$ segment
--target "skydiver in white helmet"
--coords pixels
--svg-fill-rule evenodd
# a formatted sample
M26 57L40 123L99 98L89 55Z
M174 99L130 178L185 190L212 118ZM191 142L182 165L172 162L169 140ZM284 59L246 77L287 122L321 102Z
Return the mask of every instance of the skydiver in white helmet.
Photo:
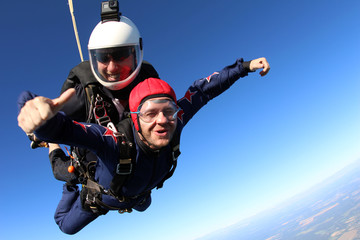
M76 96L67 103L62 110L65 114L75 121L97 123L106 127L110 122L116 124L122 120L124 112L128 112L128 100L130 92L138 83L150 77L159 78L158 74L154 67L149 63L143 60L143 50L142 39L139 31L135 24L128 18L121 15L117 1L107 1L102 3L101 20L95 27L90 36L88 44L88 49L90 61L85 61L74 67L69 74L61 89L61 93L70 88L76 88ZM36 140L35 136L30 135L31 144L32 148L43 146L49 146L49 157L53 172L56 179L72 184L79 184L79 173L75 171L68 172L68 168L73 164L58 144L46 144ZM86 149L72 148L72 154L81 159L85 167L96 162L96 156ZM19 110L27 99L21 99L21 95L19 101Z

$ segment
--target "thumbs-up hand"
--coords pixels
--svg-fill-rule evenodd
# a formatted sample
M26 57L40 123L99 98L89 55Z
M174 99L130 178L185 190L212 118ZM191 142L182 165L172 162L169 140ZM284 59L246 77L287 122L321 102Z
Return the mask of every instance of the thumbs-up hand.
M26 102L24 106L22 107L18 116L18 125L22 128L25 133L29 134L33 132L41 126L48 120L57 114L61 109L64 104L71 99L71 98L75 93L75 89L69 89L63 93L60 97L53 99L46 98L41 96L37 97Z

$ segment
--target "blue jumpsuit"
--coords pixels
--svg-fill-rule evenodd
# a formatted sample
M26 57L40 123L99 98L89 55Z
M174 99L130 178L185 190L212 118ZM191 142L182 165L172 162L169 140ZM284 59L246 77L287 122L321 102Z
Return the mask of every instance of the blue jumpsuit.
M115 172L115 168L118 162L119 156L119 149L117 144L117 140L110 129L95 124L85 123L78 123L68 118L63 114L59 113L48 121L35 132L35 135L43 141L82 147L87 148L94 152L98 157L95 176L96 181L108 190ZM176 131L180 134L183 128L196 113L202 107L209 101L223 92L231 86L239 78L247 76L249 69L243 66L243 59L238 59L235 63L226 67L219 72L215 72L210 76L195 81L188 89L183 97L176 102L181 109L178 114L178 118ZM165 147L157 152L144 151L136 142L137 155L132 175L125 183L122 189L122 195L130 197L149 191L157 186L166 175L171 167L169 159L171 152L170 146ZM77 187L70 188L64 185L62 198L59 203L55 213L55 221L63 232L69 234L74 234L79 231L92 221L98 217L98 215L83 209L81 205L80 195ZM138 211L143 211L147 209L151 203L151 194L143 196L134 199L129 202L120 202L114 198L108 195L102 195L103 202L111 206L123 208L133 208ZM28 96L23 98L32 98Z

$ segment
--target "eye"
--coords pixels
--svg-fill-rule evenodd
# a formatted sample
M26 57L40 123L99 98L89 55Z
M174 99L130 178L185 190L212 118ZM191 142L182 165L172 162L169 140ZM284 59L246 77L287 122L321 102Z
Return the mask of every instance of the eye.
M113 59L115 59L113 60L118 62L126 60L126 57L120 56L122 57L115 57L114 55Z
M146 112L142 115L147 118L152 118L156 117L157 113L155 112Z
M174 115L175 111L176 110L169 108L171 109L165 109L163 112L165 116L170 116Z
M102 63L105 63L109 61L109 58L107 54L98 54L97 56L97 60Z

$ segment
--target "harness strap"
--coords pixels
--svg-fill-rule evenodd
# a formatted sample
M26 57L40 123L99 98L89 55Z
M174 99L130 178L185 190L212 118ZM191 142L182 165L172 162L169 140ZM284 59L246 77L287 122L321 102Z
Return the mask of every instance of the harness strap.
M131 213L132 211L132 207L124 208L111 206L103 202L101 196L102 194L106 194L114 197L120 201L118 202L128 202L134 199L150 194L151 192L150 190L142 193L138 195L131 197L121 197L121 199L118 197L114 196L111 192L112 191L106 191L101 185L96 182L89 179L88 178L86 185L83 185L83 187L82 191L85 191L82 195L84 206L94 213L101 215L105 214L110 210L118 210L118 212L122 214L126 212Z
M95 102L94 98L97 86L93 84L89 84L89 85L84 86L85 91L87 100L86 103L90 103L90 106L89 104L85 104L86 108L87 116L87 122L90 122L92 117L91 115L92 115L91 113L93 110Z
M83 185L82 188L80 196L82 205L83 208L92 212L98 215L103 215L105 214L109 211L105 209L100 207L97 203L97 201L100 201L102 197L101 194L103 189L102 186L95 182L89 179L86 180L86 185Z
M136 156L133 134L131 127L131 118L126 118L117 125L119 134L121 133L118 138L119 142L118 147L119 145L119 152L120 154L119 161L116 168L116 173L113 178L110 184L110 188L113 193L118 196L121 195L121 191L122 187L132 172L133 166L133 162Z
M113 210L118 210L119 213L122 214L126 212L131 213L132 211L132 207L124 208L111 206L101 201L100 198L97 198L96 201L97 204L102 207L106 209ZM136 196L132 197L124 197L125 200L123 201L130 201L131 199L135 199L141 197L142 197L151 193L150 189L149 191L144 192ZM143 200L140 204L141 204L145 201Z
M95 105L93 109L94 116L97 123L102 126L106 126L111 120L110 119L105 108L103 98L98 94L97 94L95 102Z
M114 207L106 204L98 199L96 199L96 203L102 207L110 210L118 210L119 213L122 214L126 212L130 213L132 212L132 208L124 208Z
M91 122L91 119L94 117L97 124L101 125L102 126L106 126L111 120L107 112L103 98L99 95L98 91L98 86L94 84L89 84L84 87L86 95L87 101L90 105L86 104L87 112L87 122Z

